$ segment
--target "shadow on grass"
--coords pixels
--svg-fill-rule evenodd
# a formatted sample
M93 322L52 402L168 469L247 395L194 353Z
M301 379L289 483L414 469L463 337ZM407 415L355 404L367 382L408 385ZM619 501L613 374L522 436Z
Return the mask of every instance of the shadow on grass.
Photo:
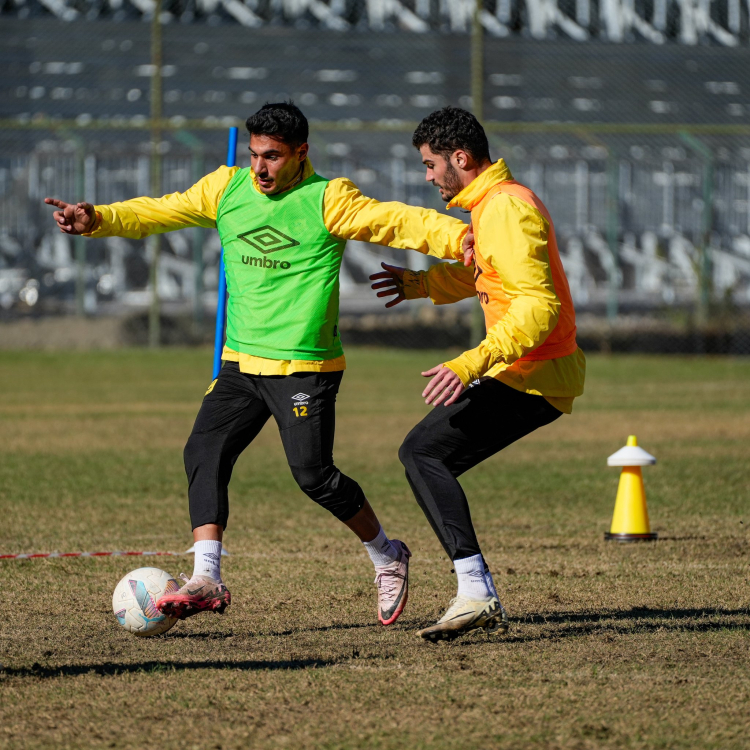
M206 669L246 670L253 671L269 670L275 671L311 669L329 666L335 661L319 659L301 659L299 660L265 661L221 661L217 660L180 662L160 662L154 661L135 663L111 663L51 666L43 666L36 663L30 667L6 668L0 670L0 676L50 678L91 674L102 676L114 676L133 673L154 674Z
M176 631L173 629L167 633L163 634L163 638L170 640L175 639L202 640L214 640L223 641L229 638L232 638L238 635L245 635L233 631L215 632L207 632L203 631L193 632Z
M518 618L518 622L534 624L577 623L597 623L602 621L621 620L655 619L672 621L679 620L694 620L699 618L716 617L734 617L743 615L750 618L750 609L693 608L671 609L660 609L635 607L627 610L596 612L562 612L530 615ZM745 626L750 628L750 619Z
M676 541L705 541L709 538L704 535L696 535L674 536L664 536L660 535L658 538L658 542Z
M509 634L486 637L481 630L452 641L456 645L476 646L559 641L568 638L605 635L618 636L645 634L658 631L689 632L708 632L724 630L750 631L750 609L721 609L717 608L673 609L633 608L628 610L597 613L563 612L533 615L516 618L511 617ZM560 626L553 629L536 629L529 633L516 635L516 628L529 625L543 626L547 625ZM730 619L744 617L744 620ZM717 620L707 618L722 618Z
M258 631L253 634L259 636L287 636L302 633L312 633L332 631L340 631L358 629L371 629L376 630L384 627L377 622L369 622L365 623L343 623L331 625L312 627L301 627L286 629L282 631ZM425 623L420 619L410 619L400 618L396 624L388 627L392 630L400 630L425 627Z
M607 634L620 635L637 634L668 630L686 632L707 632L723 630L750 630L750 609L693 608L676 609L632 608L628 610L596 613L565 612L525 616L517 620L518 624L549 625L560 625L555 630L524 635L514 636L512 624L509 637L503 638L503 642L518 643ZM740 620L731 618L745 618Z
M503 642L521 643L609 633L617 634L640 633L666 629L679 631L706 632L725 629L750 630L750 609L720 609L716 608L674 609L632 608L627 610L595 612L562 612L529 615L518 618L511 617L510 635L497 637ZM281 637L304 633L316 633L362 629L377 630L383 627L376 623L342 623L328 626L291 628L283 630L257 631L254 636ZM421 629L433 624L435 619L415 618L401 618L396 625L389 628L407 632ZM527 635L513 636L514 625L554 625L561 626L551 631L534 632ZM728 618L744 617L745 621L728 620ZM722 618L713 621L707 618ZM186 633L184 637L192 637Z

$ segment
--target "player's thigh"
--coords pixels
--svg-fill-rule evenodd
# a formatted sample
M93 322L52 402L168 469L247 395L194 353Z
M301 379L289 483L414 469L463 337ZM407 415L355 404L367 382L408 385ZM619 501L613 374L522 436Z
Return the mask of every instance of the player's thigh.
M206 392L192 430L191 438L198 435L225 442L229 441L247 445L258 433L269 418L271 413L257 389L254 378L240 372L238 363L229 362L224 364L218 376L211 384Z
M402 456L416 455L440 460L457 476L544 424L554 420L560 413L541 397L533 396L517 391L493 379L486 379L466 390L457 402L447 407L437 406L412 430L402 446Z
M468 391L469 406L457 414L452 421L452 428L465 436L458 450L454 451L447 462L453 474L457 476L534 431L560 417L562 413L542 397L519 391L494 379L487 379Z
M264 381L264 393L277 423L288 462L292 467L328 466L333 463L333 446L335 431L335 415L336 399L343 372L338 372L324 373L299 373L279 379L273 383Z

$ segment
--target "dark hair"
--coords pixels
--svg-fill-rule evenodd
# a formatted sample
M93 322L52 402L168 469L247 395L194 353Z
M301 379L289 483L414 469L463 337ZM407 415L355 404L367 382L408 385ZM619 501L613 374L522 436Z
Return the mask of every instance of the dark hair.
M448 158L457 150L464 150L480 163L490 160L489 146L485 131L475 116L464 109L449 106L433 112L422 120L415 131L412 140L412 145L418 149L425 143L432 152Z
M265 135L281 140L290 146L298 146L307 142L309 131L308 121L299 108L290 101L278 103L267 103L247 119L246 126L250 135Z

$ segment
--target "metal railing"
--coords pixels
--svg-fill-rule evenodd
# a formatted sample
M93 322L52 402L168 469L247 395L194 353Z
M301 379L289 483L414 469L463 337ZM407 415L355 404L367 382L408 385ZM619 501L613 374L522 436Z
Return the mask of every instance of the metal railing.
M311 26L341 32L365 28L373 33L396 29L416 34L438 31L469 34L474 18L475 0L328 0L167 0L159 9L155 0L16 0L0 6L3 14L25 19L46 15L68 22L96 19L119 21L158 15L163 23L206 21L210 23L234 23L254 30L268 25ZM517 35L542 40L558 35L578 41L600 38L617 44L637 40L659 45L669 41L691 46L706 42L732 47L748 42L748 8L739 0L655 0L635 2L631 0L487 0L481 9L477 20L491 37L505 38Z
M155 59L141 23L104 21L111 9L103 3L98 22L64 24L34 17L31 0L28 21L8 16L0 36L19 59L7 70L5 95L0 92L0 313L5 317L41 312L118 313L161 301L167 313L190 308L197 323L214 303L218 278L218 240L215 233L199 229L165 235L158 250L129 240L72 241L56 232L40 199L49 194L106 203L141 194L182 190L222 162L226 129L267 99L293 96L310 118L313 162L324 176L350 176L369 196L443 208L410 146L410 134L423 115L447 102L473 108L484 121L495 157L504 157L518 179L540 194L555 220L560 248L578 310L613 323L629 315L666 316L704 326L750 306L750 135L742 74L750 57L745 48L670 46L667 58L651 44L632 46L510 39L501 42L484 33L486 12L500 18L520 5L470 5L465 35L391 33L361 35L350 45L351 34L270 28L257 31L249 50L244 29L226 26L152 24L151 31L163 38L163 59ZM365 282L382 259L425 265L422 257L353 244L345 255L342 277L343 310L362 315L379 309ZM603 18L601 6L579 2L566 11L597 29ZM451 9L446 3L411 6L413 17L434 19ZM287 6L257 4L254 11L267 21ZM361 10L341 4L334 7L353 24ZM165 12L175 14L177 6L165 1Z

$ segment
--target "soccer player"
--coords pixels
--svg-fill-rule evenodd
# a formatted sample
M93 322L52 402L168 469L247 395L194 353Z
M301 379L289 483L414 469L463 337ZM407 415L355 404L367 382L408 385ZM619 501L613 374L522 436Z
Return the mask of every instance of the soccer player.
M586 359L577 345L574 307L558 250L552 218L534 192L515 181L504 161L491 162L486 134L474 116L464 110L449 107L432 113L419 124L412 141L426 166L426 179L438 188L447 206L471 211L474 246L465 263L433 265L428 271L416 272L383 264L384 271L371 276L380 297L390 297L389 307L412 298L428 297L438 305L477 295L485 315L486 337L477 347L421 373L430 380L422 395L435 408L406 437L399 454L415 497L452 562L458 577L458 593L439 622L419 632L429 641L451 639L481 627L488 632L507 632L507 619L479 545L459 476L520 438L572 411L573 399L583 393Z
M193 575L178 592L162 597L156 604L162 612L182 618L207 610L222 611L232 600L220 572L222 540L228 517L228 486L235 462L272 415L276 421L292 474L302 491L344 523L362 541L375 567L379 621L387 626L399 617L407 600L409 549L400 540L389 540L359 485L335 467L333 457L335 399L346 366L338 326L340 262L348 239L459 257L467 225L437 212L396 203L381 203L366 197L346 178L328 180L316 174L308 158L308 122L300 110L291 103L267 104L247 120L251 168L221 167L185 191L158 198L142 197L111 205L69 204L49 197L46 202L57 207L54 217L63 233L96 237L119 236L136 239L189 226L217 227L224 250L228 292L227 335L220 375L209 385L184 452L196 556Z

